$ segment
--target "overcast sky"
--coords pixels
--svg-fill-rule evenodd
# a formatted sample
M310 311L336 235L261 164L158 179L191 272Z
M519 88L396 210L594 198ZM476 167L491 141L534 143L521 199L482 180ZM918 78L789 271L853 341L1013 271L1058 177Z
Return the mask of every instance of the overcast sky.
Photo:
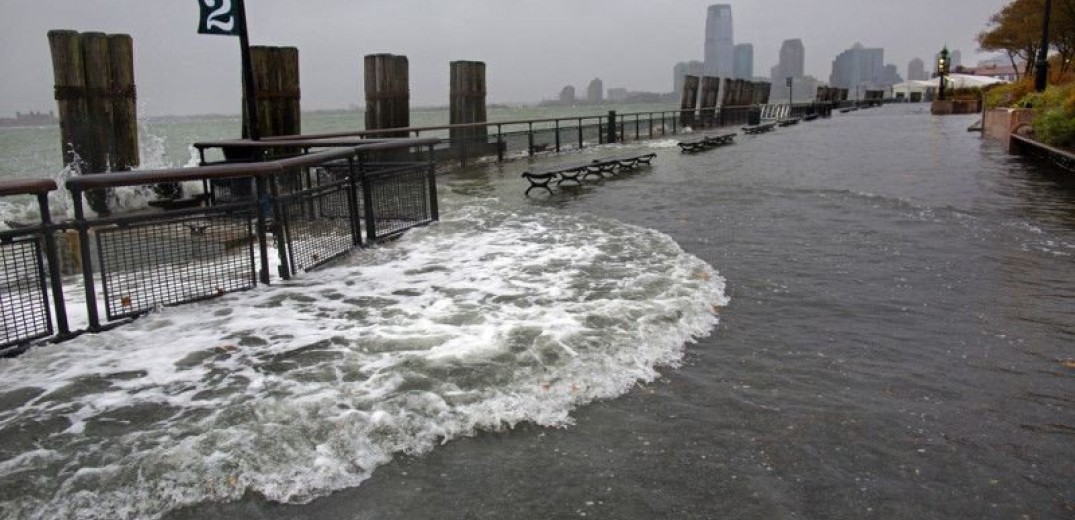
M596 76L608 87L665 92L672 90L672 68L675 62L702 58L706 7L712 3L732 4L735 41L755 44L755 74L768 76L784 39L802 38L806 52L806 72L827 82L835 55L856 43L885 48L885 58L905 76L909 60L918 56L928 64L943 45L962 50L964 65L974 65L979 57L974 37L1008 0L653 0L247 0L252 44L299 47L303 109L341 108L364 103L361 82L362 55L387 52L409 56L412 106L447 105L450 60L479 60L487 62L489 103L530 102L553 97L568 83L581 90ZM16 111L56 109L52 96L53 79L46 34L51 28L131 34L134 40L140 115L235 113L241 109L238 38L196 34L199 0L0 0L0 116L11 117Z

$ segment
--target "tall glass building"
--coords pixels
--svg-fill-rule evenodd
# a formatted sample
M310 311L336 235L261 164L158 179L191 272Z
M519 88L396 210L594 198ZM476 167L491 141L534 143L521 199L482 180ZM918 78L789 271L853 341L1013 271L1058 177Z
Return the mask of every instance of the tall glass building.
M731 6L727 4L716 4L708 7L706 25L706 33L704 59L704 71L705 75L723 78L729 78L733 76L734 52L734 45Z

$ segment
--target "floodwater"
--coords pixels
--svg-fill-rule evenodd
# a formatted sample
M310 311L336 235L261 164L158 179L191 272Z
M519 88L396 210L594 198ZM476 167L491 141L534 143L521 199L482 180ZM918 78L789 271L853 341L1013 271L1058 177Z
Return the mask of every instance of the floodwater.
M412 233L388 247L278 286L158 313L116 331L37 351L0 365L1 507L30 518L61 512L87 517L346 519L501 518L1071 518L1075 513L1075 185L1072 175L1024 162L966 130L973 117L931 117L923 104L865 110L739 139L737 144L687 156L667 140L601 148L529 161L482 165L441 178L445 222ZM654 166L575 188L524 198L521 171L610 155L657 151Z

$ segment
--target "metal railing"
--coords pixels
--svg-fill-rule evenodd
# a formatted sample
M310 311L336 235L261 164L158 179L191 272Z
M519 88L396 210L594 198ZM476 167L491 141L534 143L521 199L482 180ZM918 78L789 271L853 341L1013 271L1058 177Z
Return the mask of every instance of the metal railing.
M385 134L406 135L415 138L433 136L441 139L434 152L438 161L455 160L464 167L474 158L495 157L499 162L511 157L533 156L540 153L574 150L602 144L643 140L678 134L688 126L694 130L754 124L760 120L759 115L768 105L753 105L699 109L619 113L612 111L607 114L553 118L545 118L339 132L263 138L261 143L290 143L294 147L296 138L317 140L327 143L352 143L357 139L377 139ZM832 111L833 103L819 103L794 104L794 110L828 116ZM225 149L239 141L212 141L193 144L201 153L203 163L209 163L207 151L214 148Z
M361 245L370 244L439 218L433 148L440 140L432 138L327 146L307 141L293 155L260 162L233 162L188 168L83 175L67 181L75 217L62 223L51 223L47 195L57 187L52 180L33 180L0 182L0 196L38 196L41 222L22 228L0 232L0 263L5 267L0 282L1 355L15 354L41 338L65 339L79 333L105 330L159 307L199 301L270 283L271 254L277 255L277 278L288 279L295 273L315 269ZM197 180L207 187L218 181L252 186L244 196L207 197L192 207L164 204L165 208L120 215L92 215L85 212L86 194L96 190L136 187L172 186ZM55 236L61 230L74 230L86 304L86 328L75 332L69 330ZM257 159L290 143L271 143L252 147Z
M0 231L0 332L0 355L21 352L29 342L58 333L65 336L69 334L62 289L57 250L51 219L48 209L48 193L56 189L55 181L44 179L0 180L0 197L35 196L41 217L38 223L22 228ZM55 329L51 310L54 306L56 314ZM52 304L48 301L51 286Z

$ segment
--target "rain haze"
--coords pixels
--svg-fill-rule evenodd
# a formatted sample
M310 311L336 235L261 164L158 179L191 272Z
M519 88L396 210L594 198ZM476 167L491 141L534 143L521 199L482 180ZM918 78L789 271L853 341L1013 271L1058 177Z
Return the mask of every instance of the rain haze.
M732 5L735 41L754 44L756 76L766 76L777 60L782 40L801 37L806 47L806 73L827 82L834 56L856 43L885 49L885 60L906 75L908 61L919 57L928 64L943 45L962 51L964 64L974 65L980 57L974 37L1006 0L909 0L895 3L887 0L744 0L725 2L685 0L666 2L631 0L449 0L441 1L393 0L296 2L281 0L249 0L247 6L252 44L299 47L304 110L342 108L362 104L361 56L384 52L409 56L412 106L442 106L448 103L448 63L455 59L486 61L490 103L525 103L554 98L565 84L581 89L594 77L602 78L605 86L657 92L672 91L672 67L677 61L702 60L706 7L716 2ZM53 110L51 67L46 33L53 28L131 34L134 40L141 115L237 113L240 105L238 39L197 34L198 1L166 0L3 0L0 34L1 116L29 110Z

